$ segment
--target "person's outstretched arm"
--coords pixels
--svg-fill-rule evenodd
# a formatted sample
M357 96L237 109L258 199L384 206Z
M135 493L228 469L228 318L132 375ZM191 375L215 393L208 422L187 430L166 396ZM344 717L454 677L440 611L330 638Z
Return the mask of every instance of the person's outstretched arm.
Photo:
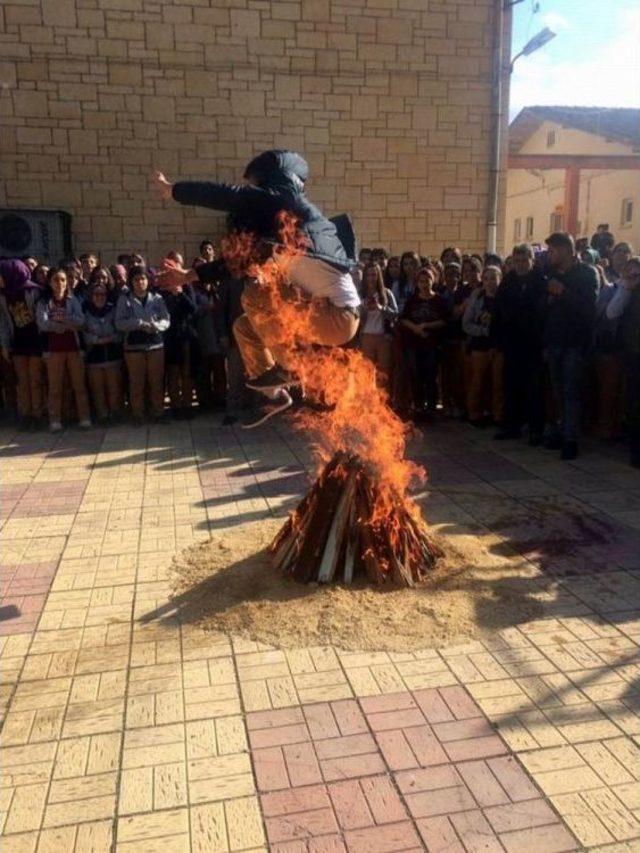
M183 181L172 183L160 172L155 172L154 181L160 192L161 196L164 200L174 200L184 205L199 206L222 211L235 212L248 208L267 212L271 212L279 208L273 195L260 188L248 185L233 185L224 183L192 181Z

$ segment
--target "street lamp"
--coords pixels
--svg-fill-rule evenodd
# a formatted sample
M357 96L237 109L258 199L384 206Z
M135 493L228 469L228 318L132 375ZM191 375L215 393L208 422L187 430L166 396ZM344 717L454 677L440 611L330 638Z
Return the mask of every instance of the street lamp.
M518 58L532 54L553 39L557 35L551 30L547 26L528 41L519 53L514 56L510 63L510 71L513 72L514 66Z
M489 185L487 227L487 251L495 254L497 245L500 159L503 113L503 76L506 70L503 64L503 36L505 11L521 0L505 4L504 0L497 0L494 25L492 112L493 128L489 174ZM527 56L536 51L555 37L555 33L546 27L529 40L522 49L511 61L508 67L509 74L511 74L515 63L520 56Z

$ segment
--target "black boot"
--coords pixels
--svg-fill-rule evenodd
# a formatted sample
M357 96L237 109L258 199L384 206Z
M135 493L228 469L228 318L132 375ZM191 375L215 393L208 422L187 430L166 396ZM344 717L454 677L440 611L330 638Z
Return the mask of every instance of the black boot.
M560 458L564 461L570 461L576 459L578 456L578 446L577 442L573 441L565 441L562 446L561 454Z

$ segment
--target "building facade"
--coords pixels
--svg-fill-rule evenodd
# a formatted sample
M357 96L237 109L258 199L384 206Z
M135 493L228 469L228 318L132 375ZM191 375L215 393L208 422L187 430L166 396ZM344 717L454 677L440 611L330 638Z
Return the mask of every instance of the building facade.
M554 230L568 230L576 236L592 236L598 224L607 223L617 240L631 243L637 251L640 247L640 109L533 107L522 111L511 126L504 251L509 251L514 243L525 241L540 243Z
M171 247L192 255L201 237L218 235L225 225L221 214L162 203L149 188L149 173L160 168L169 178L238 180L245 163L260 150L276 146L301 150L311 163L310 195L330 215L345 211L353 217L360 244L434 252L451 243L475 250L484 249L491 126L491 53L493 42L492 0L144 0L8 0L2 6L2 59L0 63L3 185L1 208L61 209L70 213L74 252L97 248L109 262L117 251L134 247L156 260Z

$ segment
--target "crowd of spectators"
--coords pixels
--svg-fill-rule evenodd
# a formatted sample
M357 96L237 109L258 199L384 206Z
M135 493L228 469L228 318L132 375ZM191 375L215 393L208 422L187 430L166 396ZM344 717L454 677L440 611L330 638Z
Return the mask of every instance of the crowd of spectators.
M391 404L402 418L419 422L443 416L464 420L476 428L495 426L495 440L506 441L526 437L531 444L559 450L562 459L576 459L580 436L587 431L608 442L629 442L632 465L640 465L640 259L626 242L617 242L605 227L590 242L559 232L548 237L545 246L517 245L506 259L494 254L470 254L449 246L437 257L422 257L412 250L391 258L384 249L362 249L354 274L362 299L360 328L354 345L376 364L379 384L388 391ZM129 418L135 423L192 417L200 411L223 410L225 423L233 423L254 402L244 383L244 372L232 327L240 313L244 281L214 263L216 247L206 239L191 267L216 268L220 273L192 285L167 286L140 254L122 254L112 266L102 265L97 255L88 253L47 269L35 257L0 261L0 324L2 403L6 417L16 416L22 428L60 430L65 422L76 420L82 428ZM183 268L185 259L174 250L163 259Z

